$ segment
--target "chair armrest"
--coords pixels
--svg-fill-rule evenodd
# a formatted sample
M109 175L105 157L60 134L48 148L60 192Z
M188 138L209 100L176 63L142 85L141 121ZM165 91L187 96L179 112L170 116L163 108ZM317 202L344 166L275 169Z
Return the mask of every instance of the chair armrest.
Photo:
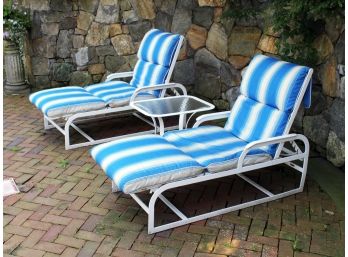
M160 97L164 97L165 90L168 89L174 89L176 88L181 90L183 95L187 95L187 91L185 87L181 84L177 83L168 83L166 84L161 84L150 86L140 87L142 88L137 88L130 99L130 103L134 101L138 94L142 92L158 90L163 90L160 96Z
M204 122L214 120L225 119L229 117L230 113L230 111L223 111L225 112L220 112L212 113L201 115L195 119L197 120L193 126L193 127L197 127L203 123Z
M243 151L238 160L237 168L242 168L244 161L245 158L250 150L264 146L266 146L276 144L282 144L286 142L291 142L297 140L299 140L303 142L305 147L305 152L304 152L308 157L309 151L309 144L308 140L304 135L298 134L290 134L286 135L280 136L259 140L248 143L245 147Z
M115 73L108 75L105 81L105 82L110 81L114 79L122 78L131 77L133 76L133 71L128 72Z

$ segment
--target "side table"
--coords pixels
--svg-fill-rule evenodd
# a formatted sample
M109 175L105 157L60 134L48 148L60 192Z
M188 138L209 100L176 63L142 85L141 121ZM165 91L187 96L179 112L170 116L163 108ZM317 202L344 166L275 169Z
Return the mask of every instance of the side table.
M147 116L158 120L160 129L160 135L164 135L164 126L163 117L174 116L179 115L179 130L183 129L186 122L186 115L211 110L215 108L214 105L194 96L188 95L182 95L180 96L173 96L161 98L152 99L136 101L131 102L130 105L135 109L141 113Z

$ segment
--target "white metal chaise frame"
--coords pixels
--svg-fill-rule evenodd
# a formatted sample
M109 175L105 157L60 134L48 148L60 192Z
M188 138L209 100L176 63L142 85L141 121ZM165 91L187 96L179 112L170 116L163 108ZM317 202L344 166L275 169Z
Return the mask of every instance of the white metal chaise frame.
M83 112L55 118L51 118L44 114L44 129L47 130L55 128L65 136L65 149L68 150L102 143L126 137L153 133L157 133L158 127L154 119L150 120L143 117L138 114L137 111L128 104L127 106L118 107L114 108L108 107L100 110ZM116 114L128 112L138 118L152 126L154 129L118 136L100 139L94 139L83 130L77 126L77 123L98 119L95 117L104 115L117 116ZM170 83L170 81L176 61L179 55L181 47L183 43L184 37L181 35L170 67L164 84L142 87L135 90L131 98L132 102L140 92L167 89L181 89L183 95L187 95L186 88L179 84L174 83ZM70 139L70 127L74 129L87 140L87 142L71 144ZM107 76L105 82L117 79L131 77L133 76L133 71L128 72L114 73ZM63 118L66 122L64 123L58 123L56 120ZM172 127L167 127L166 130L177 129L177 125ZM162 91L160 97L165 97L165 95ZM175 94L178 94L177 90Z
M310 69L303 83L298 97L286 127L282 136L275 137L256 141L248 143L238 159L237 167L233 169L215 173L207 173L194 177L168 183L151 189L152 196L151 196L148 206L134 193L129 194L142 208L148 215L148 234L155 233L219 215L282 198L303 191L307 171L309 152L309 144L308 140L304 135L298 134L289 134L290 129L295 118L312 76L313 69ZM170 202L162 193L170 189L220 178L229 176L236 175L268 196L258 199L198 215L192 217L188 217ZM278 194L273 194L268 190L247 177L242 173L281 164L285 164L301 173L301 179L298 187ZM278 147L272 160L251 165L244 166L244 160L250 150L264 146L278 144ZM162 225L155 226L155 204L158 198L171 209L181 220ZM193 127L197 127L207 121L217 120L229 117L231 111L215 113L202 115L198 117ZM296 141L302 142L304 150L297 146ZM291 149L285 148L284 143L290 143ZM115 193L117 189L112 181L112 189ZM293 163L297 161L301 163Z

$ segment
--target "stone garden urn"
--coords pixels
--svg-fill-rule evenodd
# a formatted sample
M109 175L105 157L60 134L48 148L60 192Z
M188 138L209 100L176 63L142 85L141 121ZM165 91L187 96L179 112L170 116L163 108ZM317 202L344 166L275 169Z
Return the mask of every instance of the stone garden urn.
M22 94L29 93L29 87L27 83L26 83L24 71L23 64L19 51L19 50L14 43L8 40L4 40L4 59L5 77L4 92L10 94Z

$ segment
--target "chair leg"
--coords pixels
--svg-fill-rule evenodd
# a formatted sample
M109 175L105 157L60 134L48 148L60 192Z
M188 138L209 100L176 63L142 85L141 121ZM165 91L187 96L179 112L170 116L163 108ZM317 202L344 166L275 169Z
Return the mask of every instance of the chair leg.
M115 183L114 182L113 180L112 183L112 192L115 193L119 191Z
M65 149L67 150L71 149L70 146L70 127L69 123L68 126L66 123L64 130L65 145Z
M48 130L54 127L55 126L50 125L49 121L47 120L45 116L43 117L44 121L44 129L47 130Z

